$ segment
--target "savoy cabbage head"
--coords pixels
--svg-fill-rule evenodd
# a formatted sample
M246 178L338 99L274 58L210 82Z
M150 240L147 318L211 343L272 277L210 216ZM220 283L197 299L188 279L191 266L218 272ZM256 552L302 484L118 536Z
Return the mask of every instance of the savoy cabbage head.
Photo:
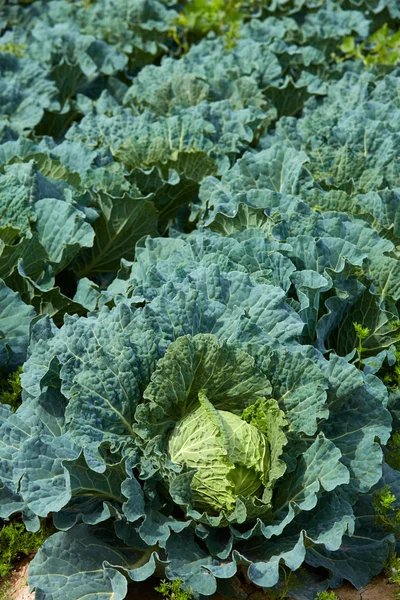
M39 598L80 598L89 592L99 598L109 595L123 599L128 580L140 581L161 570L171 579L180 578L200 596L209 596L217 590L230 594L241 571L258 586L273 587L279 583L280 564L296 571L304 562L309 568L326 567L326 578L310 578L302 597L314 598L315 591L340 584L344 577L359 588L380 570L393 544L392 536L383 532L365 512L372 502L372 492L391 478L397 486L396 472L384 467L382 449L392 431L387 389L375 375L358 369L349 356L326 355L308 343L299 344L305 325L295 305L291 307L284 290L290 260L278 260L276 242L253 243L253 262L265 276L256 276L242 249L236 265L221 253L218 265L215 250L228 239L216 234L193 234L192 252L203 253L192 263L190 245L182 239L150 242L131 269L142 273L139 282L133 277L114 284L114 306L85 317L70 316L59 330L45 316L33 325L28 359L23 369L23 404L14 414L3 406L1 433L1 518L21 510L29 529L38 528L38 518L52 514L58 533L49 538L31 565L30 582Z
M191 485L194 506L210 511L222 511L230 512L234 509L237 496L246 504L250 498L259 496L260 488L269 484L270 476L274 471L275 464L271 464L271 455L279 456L279 450L274 447L275 439L267 437L267 426L274 428L275 416L268 406L254 404L249 406L250 416L253 410L260 411L265 424L264 432L246 420L246 408L242 417L228 411L216 410L207 398L205 391L200 391L198 398L200 406L177 423L170 435L167 452L171 461L179 465L185 464L195 469ZM268 493L265 489L262 497L268 500Z

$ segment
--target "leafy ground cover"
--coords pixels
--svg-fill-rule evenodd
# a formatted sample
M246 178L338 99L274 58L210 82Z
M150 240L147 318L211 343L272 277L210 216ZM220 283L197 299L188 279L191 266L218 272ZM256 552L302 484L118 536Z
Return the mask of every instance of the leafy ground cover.
M360 590L385 568L398 587L400 528L400 173L399 161L400 9L397 0L228 0L123 0L16 0L0 3L0 518L4 520L0 538L16 531L37 547L44 519L57 531L45 541L30 567L29 581L37 600L124 599L130 583L161 576L164 595L246 597L250 589L279 598L314 600L347 581Z

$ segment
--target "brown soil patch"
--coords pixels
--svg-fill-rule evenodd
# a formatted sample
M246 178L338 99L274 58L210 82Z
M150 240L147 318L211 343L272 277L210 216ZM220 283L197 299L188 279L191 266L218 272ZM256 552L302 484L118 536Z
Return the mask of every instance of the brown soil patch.
M398 591L397 586L388 583L386 578L380 576L375 578L372 582L360 590L356 590L351 584L346 584L340 588L333 591L340 600L395 600L395 591ZM162 600L162 597L154 591L154 587L158 584L155 580L150 579L144 582L129 585L129 591L126 600L136 600L140 597L140 600ZM230 600L225 597L219 595L215 595L209 600Z
M376 578L368 585L360 590L355 590L349 583L334 591L340 600L394 600L396 591L398 591L397 587L390 583L382 576Z
M338 589L334 590L339 600L394 600L397 587L388 583L384 577L380 576L375 578L371 583L361 590L356 590L350 584L346 584ZM19 566L13 573L3 592L4 596L4 600L34 600L35 594L30 594L27 582L27 574L29 563L29 558L21 562ZM154 591L154 587L158 584L158 580L152 579L143 582L130 584L127 597L126 595L126 600L155 600L162 600L162 597ZM227 600L226 597L214 596L209 600Z
M27 576L29 564L31 557L28 557L23 560L13 572L10 578L5 582L4 586L1 590L5 600L34 600L34 594L29 594L29 588L27 584Z

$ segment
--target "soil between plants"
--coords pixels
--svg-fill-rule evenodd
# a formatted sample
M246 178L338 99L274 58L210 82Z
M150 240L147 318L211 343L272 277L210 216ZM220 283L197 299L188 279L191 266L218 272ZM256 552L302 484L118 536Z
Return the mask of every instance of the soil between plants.
M35 595L29 593L29 588L27 584L29 562L32 557L25 558L6 580L0 584L0 600L34 600Z
M394 600L396 588L394 585L388 583L386 577L380 576L375 578L370 584L360 590L356 590L352 585L346 584L338 589L334 590L339 600ZM139 584L130 584L129 591L126 600L162 600L161 596L154 592L154 586L158 584L150 581ZM248 600L252 600L253 595L255 600L261 600L262 596L259 591L250 595ZM228 600L226 596L214 595L209 600ZM265 594L265 600L269 600L268 594ZM26 600L21 598L20 600Z
M397 590L395 586L388 583L384 576L380 576L375 578L370 584L360 590L355 590L350 584L346 584L338 589L334 590L339 600L394 600L394 595ZM0 587L0 600L35 600L35 593L29 593L29 589L27 583L27 576L29 564L29 559L24 559L12 574L8 581L3 584L3 588ZM130 585L126 600L162 600L162 596L154 591L154 587L158 584L158 580L151 579L141 583ZM209 600L228 600L226 596L215 595ZM252 595L256 596L258 600L264 596L259 591ZM269 600L269 596L265 593L265 600ZM252 600L251 594L248 600Z
M340 600L394 600L395 596L395 591L398 591L396 586L389 584L384 577L377 577L365 587L358 591L353 588L350 584L346 584L335 592Z

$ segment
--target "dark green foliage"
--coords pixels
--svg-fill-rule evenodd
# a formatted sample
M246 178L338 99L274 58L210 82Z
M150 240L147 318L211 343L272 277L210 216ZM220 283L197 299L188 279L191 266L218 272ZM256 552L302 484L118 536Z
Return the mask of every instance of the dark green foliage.
M386 457L387 463L394 469L400 471L400 433L394 433L391 438L388 445L388 453Z
M271 590L269 593L273 600L285 600L288 596L289 592L300 589L304 587L304 581L301 580L301 577L308 575L305 570L301 568L296 572L280 564L280 581L277 590ZM335 600L333 599L326 599L329 600ZM255 600L259 600L256 597Z
M395 389L400 387L400 347L398 347L395 353L396 359L396 363L390 368L386 369L383 376L383 380L389 388Z

